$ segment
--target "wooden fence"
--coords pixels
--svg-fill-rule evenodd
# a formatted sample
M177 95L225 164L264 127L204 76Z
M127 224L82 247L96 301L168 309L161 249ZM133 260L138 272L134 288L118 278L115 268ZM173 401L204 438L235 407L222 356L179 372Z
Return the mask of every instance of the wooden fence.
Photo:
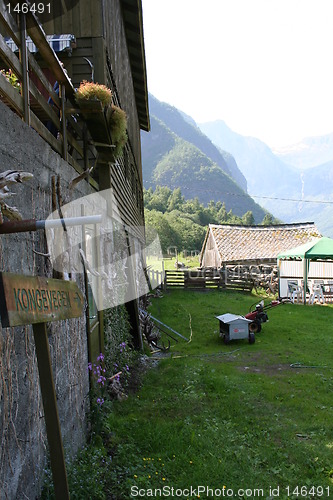
M242 276L229 273L227 270L207 270L168 270L164 271L164 279L162 279L162 273L154 273L150 270L148 273L151 280L152 285L157 283L158 278L159 283L163 282L161 286L167 290L178 289L180 288L190 290L228 289L244 291L251 291L254 285L253 280L247 275Z

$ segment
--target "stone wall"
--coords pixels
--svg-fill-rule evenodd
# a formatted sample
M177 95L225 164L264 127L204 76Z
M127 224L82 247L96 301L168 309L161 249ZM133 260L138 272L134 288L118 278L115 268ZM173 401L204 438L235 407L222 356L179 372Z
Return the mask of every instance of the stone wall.
M23 327L0 329L0 499L35 499L39 494L43 472L47 462L47 443L32 329L30 325ZM72 194L68 190L69 182L78 175L73 168L48 146L35 132L22 121L0 101L0 172L10 169L24 170L32 173L35 177L29 182L15 185L12 190L16 194L8 203L17 207L25 219L45 219L52 212L51 191L52 176L59 176L61 193L65 201L71 201L92 192L86 181L79 182ZM88 390L86 322L84 316L75 320L69 320L48 324L50 346L59 413L66 458L74 454L85 441L86 429L86 411L88 407ZM0 270L14 273L30 275L52 276L52 268L48 258L37 255L33 250L47 253L46 240L43 231L0 236ZM84 293L83 275L72 276Z

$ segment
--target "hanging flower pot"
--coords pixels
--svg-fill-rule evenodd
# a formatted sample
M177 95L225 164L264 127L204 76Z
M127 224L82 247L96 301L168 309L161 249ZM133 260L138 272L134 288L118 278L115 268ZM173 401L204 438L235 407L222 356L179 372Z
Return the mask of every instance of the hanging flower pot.
M119 107L112 104L112 91L104 85L91 82L83 81L78 89L76 93L76 101L80 108L82 115L86 121L91 135L94 141L98 151L102 154L105 161L113 161L123 153L123 149L128 139L127 134L127 117L125 112Z
M92 82L83 81L80 85L76 92L76 100L78 104L83 106L88 102L100 102L104 108L112 104L112 93L110 89L104 85Z

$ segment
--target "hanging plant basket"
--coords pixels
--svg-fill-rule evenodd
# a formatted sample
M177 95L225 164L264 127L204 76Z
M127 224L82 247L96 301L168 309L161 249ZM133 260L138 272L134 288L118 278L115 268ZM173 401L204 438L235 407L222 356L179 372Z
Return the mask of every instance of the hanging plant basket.
M112 93L110 89L104 85L92 82L83 81L78 89L77 89L75 97L78 104L83 106L88 103L95 102L101 102L102 107L106 107L112 105Z
M104 85L97 84L92 82L83 81L76 93L76 101L80 108L82 115L86 121L91 135L95 143L97 150L102 154L101 159L106 162L113 161L117 158L122 155L124 147L128 140L127 131L127 117L125 112L119 107L112 104L112 92Z
M97 144L105 144L106 151L110 151L107 148L111 143L110 131L106 119L106 109L112 104L112 91L104 85L91 82L83 81L78 89L77 89L75 97L81 113L86 122L92 138Z

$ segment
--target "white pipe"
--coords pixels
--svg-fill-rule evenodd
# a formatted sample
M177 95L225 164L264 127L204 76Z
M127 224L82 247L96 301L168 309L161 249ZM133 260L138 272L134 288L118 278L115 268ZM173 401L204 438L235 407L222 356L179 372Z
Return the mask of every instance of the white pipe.
M63 227L65 225L66 227L73 226L89 224L99 224L102 220L102 215L96 215L92 216L88 216L76 217L60 219L51 219L36 221L36 229L43 229Z

